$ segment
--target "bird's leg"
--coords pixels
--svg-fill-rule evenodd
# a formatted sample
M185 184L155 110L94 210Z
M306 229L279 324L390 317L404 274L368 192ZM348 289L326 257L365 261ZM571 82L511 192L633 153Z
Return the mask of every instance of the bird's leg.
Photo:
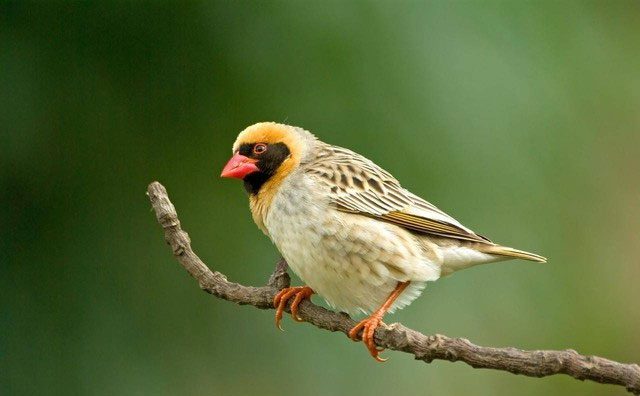
M394 302L411 282L407 281L405 282L399 282L382 306L369 317L361 321L349 331L349 336L353 341L358 341L358 334L362 329L362 340L365 345L374 359L381 363L387 360L379 357L379 353L385 349L378 349L374 340L374 334L376 329L382 321L383 317L393 304Z
M283 330L280 323L283 315L284 309L289 299L295 296L295 297L291 305L291 312L292 318L296 321L300 322L304 321L298 316L298 306L302 300L311 296L314 292L309 286L297 286L295 287L291 287L285 288L279 291L274 298L273 304L276 309L275 324L281 330Z

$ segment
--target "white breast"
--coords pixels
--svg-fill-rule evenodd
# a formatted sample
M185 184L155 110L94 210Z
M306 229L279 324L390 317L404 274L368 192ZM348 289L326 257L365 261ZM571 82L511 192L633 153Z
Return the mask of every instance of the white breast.
M347 312L372 312L382 304L399 281L413 281L391 309L401 308L407 305L421 293L425 281L437 280L441 273L439 263L425 257L421 246L414 236L402 228L363 216L340 212L330 206L321 189L315 185L314 179L304 174L293 174L283 183L273 201L265 220L265 224L271 238L294 272L309 286L332 306Z

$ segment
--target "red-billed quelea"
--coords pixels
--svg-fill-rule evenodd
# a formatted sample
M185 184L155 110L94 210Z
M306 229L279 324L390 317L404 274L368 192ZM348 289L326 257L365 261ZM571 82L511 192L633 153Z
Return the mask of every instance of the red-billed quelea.
M374 359L381 361L373 336L385 313L405 307L420 295L427 281L434 281L444 275L479 264L517 258L545 263L545 258L534 254L498 245L477 234L433 205L407 190L388 172L366 158L350 150L324 143L302 128L275 123L266 122L253 125L241 132L233 146L233 154L220 176L242 179L249 196L251 212L255 223L274 243L291 268L308 286L284 288L275 298L276 324L280 326L283 310L288 300L293 298L291 309L293 319L299 320L297 313L298 303L316 293L323 297L332 307L350 313L370 314L350 331L350 337L356 341L360 335Z

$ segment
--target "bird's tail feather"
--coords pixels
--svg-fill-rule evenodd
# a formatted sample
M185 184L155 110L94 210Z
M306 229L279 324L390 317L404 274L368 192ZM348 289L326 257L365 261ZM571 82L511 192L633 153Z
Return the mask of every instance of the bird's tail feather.
M494 255L509 257L544 263L548 261L545 257L532 253L503 246L495 245L491 245L489 246L483 246L482 250L484 253L488 253Z

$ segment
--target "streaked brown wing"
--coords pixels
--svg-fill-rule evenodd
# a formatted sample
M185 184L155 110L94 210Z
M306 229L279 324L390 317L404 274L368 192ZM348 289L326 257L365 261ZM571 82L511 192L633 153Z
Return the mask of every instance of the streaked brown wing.
M398 225L415 232L483 243L492 243L487 239L478 235L433 205L403 188L393 176L366 158L347 149L326 145L318 155L316 160L305 165L306 172L318 177L319 181L327 186L331 201L338 210L367 216Z
M410 215L403 212L391 212L380 217L385 220L416 232L425 233L445 237L485 243L490 242L490 241L476 234L468 233L458 227L445 223L413 215Z

